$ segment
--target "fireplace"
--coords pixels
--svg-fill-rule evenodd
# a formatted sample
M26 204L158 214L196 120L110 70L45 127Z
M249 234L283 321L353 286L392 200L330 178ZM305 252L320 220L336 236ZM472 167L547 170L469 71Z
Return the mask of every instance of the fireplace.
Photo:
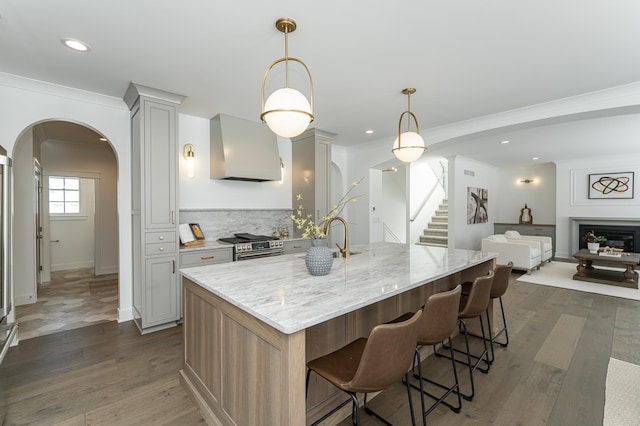
M633 253L637 252L638 244L640 244L640 227L636 226L623 226L609 225L587 224L581 224L579 227L579 249L587 248L587 243L583 241L583 237L587 232L592 231L598 236L604 236L607 241L603 244L610 247L622 249L626 252Z

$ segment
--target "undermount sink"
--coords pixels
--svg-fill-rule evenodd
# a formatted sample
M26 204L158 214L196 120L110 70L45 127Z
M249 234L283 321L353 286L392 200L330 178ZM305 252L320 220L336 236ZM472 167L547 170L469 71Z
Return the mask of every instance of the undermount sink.
M336 250L332 250L332 257L335 258L339 258L341 257L341 253L340 252ZM363 252L355 251L351 251L349 252L350 256L361 254ZM304 259L306 257L306 253L302 253L294 256L297 257Z

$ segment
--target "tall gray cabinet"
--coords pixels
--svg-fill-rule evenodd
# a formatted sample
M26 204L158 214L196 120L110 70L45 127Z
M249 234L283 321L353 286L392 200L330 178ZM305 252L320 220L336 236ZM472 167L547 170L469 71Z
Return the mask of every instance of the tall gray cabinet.
M314 220L319 223L323 216L327 215L330 209L331 165L331 141L335 134L313 128L309 128L299 136L291 138L292 146L292 202L294 207L301 203L296 199L299 194L303 199L302 203L309 214L313 214ZM298 231L294 229L294 233Z
M124 97L131 112L132 245L133 299L133 314L135 322L143 334L177 325L181 315L180 304L178 260L179 250L178 225L178 183L177 172L178 168L177 151L178 118L177 109L184 97L179 95L131 83Z

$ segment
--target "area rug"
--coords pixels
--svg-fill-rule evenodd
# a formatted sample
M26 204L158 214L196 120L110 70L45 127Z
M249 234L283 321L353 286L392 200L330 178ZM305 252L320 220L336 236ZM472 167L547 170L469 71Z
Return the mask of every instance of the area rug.
M577 264L565 262L552 262L546 264L538 270L533 270L530 275L525 274L518 278L517 281L575 290L636 300L640 300L640 290L610 285L573 280L573 276L576 272L576 268Z
M619 426L637 425L640 418L640 404L637 403L640 396L640 366L623 361L614 358L610 358L606 380L605 403L603 426Z

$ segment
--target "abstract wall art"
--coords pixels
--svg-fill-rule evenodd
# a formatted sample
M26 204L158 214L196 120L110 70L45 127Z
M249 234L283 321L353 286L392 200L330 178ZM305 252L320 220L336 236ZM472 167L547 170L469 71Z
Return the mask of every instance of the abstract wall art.
M467 219L467 223L470 224L484 223L488 222L488 189L468 187Z
M588 199L632 199L634 196L634 172L619 172L615 173L609 173L589 174Z

